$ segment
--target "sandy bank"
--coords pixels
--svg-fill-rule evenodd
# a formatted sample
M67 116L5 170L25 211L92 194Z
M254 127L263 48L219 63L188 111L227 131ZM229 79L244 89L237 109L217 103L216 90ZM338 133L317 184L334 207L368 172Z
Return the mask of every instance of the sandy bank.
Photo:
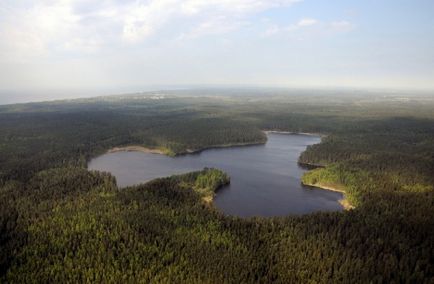
M141 146L127 146L123 147L115 147L109 150L108 153L120 152L125 151L136 151L145 153L160 154L165 154L167 153L162 150L158 149L154 149L148 148Z
M187 149L182 152L174 153L167 149L153 149L141 146L136 145L121 147L115 147L107 151L107 153L111 153L125 151L136 151L144 153L160 154L164 155L173 156L179 156L183 155L199 153L206 150L213 149L227 148L236 147L242 147L247 146L262 145L266 143L266 141L262 142L258 142L236 143L230 144L214 145L198 149Z
M263 132L267 134L269 133L282 134L300 135L314 136L325 137L326 137L326 135L319 133L300 132L298 132L283 131L273 130L264 130Z
M345 210L348 210L356 208L352 205L350 203L346 198L345 195L345 191L342 189L337 188L329 185L324 185L319 183L311 184L306 183L302 182L302 184L311 187L313 187L322 189L337 192L339 192L343 194L344 198L339 200L338 201Z

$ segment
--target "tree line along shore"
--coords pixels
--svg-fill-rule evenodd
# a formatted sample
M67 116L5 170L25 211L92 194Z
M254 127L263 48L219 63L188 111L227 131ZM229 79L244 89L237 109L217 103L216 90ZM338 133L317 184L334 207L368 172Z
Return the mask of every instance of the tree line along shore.
M292 98L267 101L233 99L229 102L210 98L180 98L154 101L141 100L65 102L0 107L0 260L0 282L10 283L27 281L92 282L152 281L159 282L264 282L289 283L300 282L337 283L395 282L428 283L433 280L434 208L434 119L431 105L408 102L375 105L368 103L352 109L352 100L344 100L338 105L321 98L300 102ZM114 177L106 173L90 172L85 169L89 159L121 145L145 145L150 148L165 149L178 153L214 145L261 142L265 138L261 129L277 129L290 132L324 133L321 143L309 146L299 159L301 163L322 165L304 176L306 183L343 186L348 200L355 209L342 212L318 213L301 216L242 219L223 215L203 199L210 194L199 183L207 184L208 178L196 184L197 172L188 177L176 177L154 180L144 185L118 190Z

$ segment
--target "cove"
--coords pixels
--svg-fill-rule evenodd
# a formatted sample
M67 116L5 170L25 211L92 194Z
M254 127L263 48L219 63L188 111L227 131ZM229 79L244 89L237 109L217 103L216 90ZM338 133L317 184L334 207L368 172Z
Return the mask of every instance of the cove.
M260 216L268 217L295 214L304 214L319 211L334 211L343 210L338 201L343 198L342 193L307 187L300 184L301 177L306 170L299 166L297 162L298 158L308 145L319 143L321 137L308 135L268 133L268 142L263 145L246 146L210 149L197 153L174 157L151 153L133 152L117 152L104 154L91 160L88 164L88 169L109 172L115 176L119 187L124 187L139 184L158 177L163 177L202 169L206 167L214 167L222 170L229 174L231 178L230 185L219 190L213 202L216 207L225 214L243 217Z

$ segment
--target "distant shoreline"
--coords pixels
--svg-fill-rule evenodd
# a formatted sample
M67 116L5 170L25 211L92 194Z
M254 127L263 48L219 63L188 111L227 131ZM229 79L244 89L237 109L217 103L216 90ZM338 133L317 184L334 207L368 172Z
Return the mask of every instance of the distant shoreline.
M224 148L238 147L249 146L262 145L266 144L267 140L263 141L259 141L240 143L236 143L217 145L213 145L206 147L198 149L186 149L184 152L174 153L171 150L163 148L151 148L143 146L138 145L134 145L114 147L108 150L107 153L126 152L140 152L145 153L158 154L170 156L180 156L190 154L196 154L206 150ZM282 134L303 135L324 137L324 135L318 133L296 132L283 131L271 130L263 130L262 132L266 134ZM313 166L321 166L319 165L310 165Z
M238 147L249 146L264 145L267 141L263 142L258 142L236 143L232 144L214 145L208 147L197 149L191 150L193 149L186 149L184 152L174 153L167 149L150 148L138 145L134 145L119 147L115 147L107 151L107 153L126 152L138 152L156 154L171 156L179 156L191 154L197 154L203 151L213 149L225 148Z
M288 131L270 130L264 130L263 132L267 134L269 133L276 134L283 134L300 135L313 136L326 137L327 135L319 133L303 132L294 132Z
M256 142L238 143L230 144L214 145L198 149L193 150L191 149L187 149L185 152L177 153L176 156L180 155L191 154L196 154L206 150L216 149L225 148L239 147L250 146L264 145L267 141L263 141L265 142Z
M132 146L116 147L115 147L107 151L107 153L124 152L138 152L156 154L161 154L165 155L168 153L160 149L154 149L141 146L137 145L130 145Z

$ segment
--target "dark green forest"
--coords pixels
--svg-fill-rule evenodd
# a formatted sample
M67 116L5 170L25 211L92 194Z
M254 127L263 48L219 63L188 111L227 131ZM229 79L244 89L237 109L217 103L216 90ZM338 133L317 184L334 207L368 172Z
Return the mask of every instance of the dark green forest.
M434 283L434 100L429 97L374 97L353 95L255 96L174 96L156 100L145 94L80 100L0 106L0 282L10 283L41 282L75 282L256 283ZM107 173L88 171L85 166L89 160L115 146L140 145L152 148L166 148L174 156L211 147L266 143L264 130L319 133L323 135L322 143L308 147L298 160L302 164L320 166L303 176L303 183L338 187L343 189L348 200L356 209L339 212L321 212L300 216L245 219L223 215L209 201L218 188L229 182L229 177L217 169L209 169L180 176L164 178L121 190L117 188L115 178Z

